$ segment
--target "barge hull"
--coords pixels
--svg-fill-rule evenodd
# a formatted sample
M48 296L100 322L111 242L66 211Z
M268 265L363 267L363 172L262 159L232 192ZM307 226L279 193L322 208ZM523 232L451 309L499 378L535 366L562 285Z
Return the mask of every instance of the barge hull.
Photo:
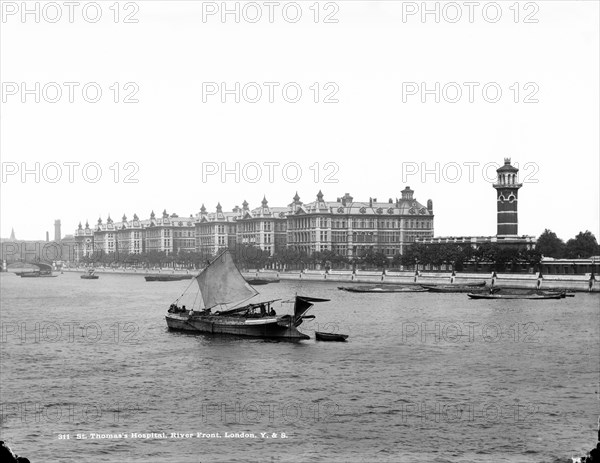
M277 319L273 319L267 323L253 323L254 319L239 319L242 317L206 316L193 317L173 315L168 314L166 318L167 325L170 330L212 334L221 334L264 338L301 340L304 339L310 339L310 337L298 331L296 327L278 323ZM246 320L251 322L246 324Z

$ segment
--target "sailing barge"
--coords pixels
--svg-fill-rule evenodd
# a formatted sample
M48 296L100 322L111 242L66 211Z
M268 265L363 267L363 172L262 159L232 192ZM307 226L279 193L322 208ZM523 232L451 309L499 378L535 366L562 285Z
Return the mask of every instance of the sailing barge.
M168 329L192 332L297 340L310 339L308 335L300 332L297 328L306 319L315 318L304 314L317 302L325 302L329 299L295 296L293 315L278 315L271 306L276 300L240 305L259 294L244 278L235 265L229 251L225 250L196 277L204 308L197 310L177 306L179 299L172 304L166 315Z

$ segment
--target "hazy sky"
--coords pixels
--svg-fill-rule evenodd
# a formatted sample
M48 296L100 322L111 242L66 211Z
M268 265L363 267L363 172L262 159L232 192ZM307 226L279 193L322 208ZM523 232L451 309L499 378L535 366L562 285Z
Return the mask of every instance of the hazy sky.
M22 2L2 2L0 79L2 83L0 142L2 169L0 235L7 238L13 226L18 239L42 239L60 217L64 234L73 232L79 221L138 216L146 219L151 211L196 215L203 202L211 212L219 201L227 211L246 200L256 208L265 194L271 206L287 205L297 190L303 202L311 202L320 189L328 201L349 192L357 200L396 198L407 184L421 203L433 199L436 235L492 235L496 233L496 203L491 181L496 167L508 156L520 166L523 184L519 199L519 233L537 235L549 227L565 240L588 228L599 237L599 7L596 1L568 1L506 2L482 2L470 8L465 2L426 2L432 13L422 17L422 2L363 1L307 2L227 2L227 8L240 11L221 17L222 2L167 1L108 2L82 2L70 12L65 3L27 2L33 12L22 17ZM223 167L231 172L221 178Z

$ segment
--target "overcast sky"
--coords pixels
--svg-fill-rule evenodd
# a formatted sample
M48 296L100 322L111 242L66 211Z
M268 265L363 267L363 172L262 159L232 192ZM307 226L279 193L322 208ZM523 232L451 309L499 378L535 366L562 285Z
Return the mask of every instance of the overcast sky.
M435 235L492 235L496 233L496 199L491 183L496 169L507 156L519 165L524 185L519 193L519 234L538 235L548 227L565 240L588 228L599 237L599 7L597 1L556 1L480 3L470 11L468 3L427 2L431 10L439 9L439 23L433 13L422 17L422 2L360 1L264 3L227 2L232 11L239 5L239 23L234 13L221 17L221 2L177 1L121 2L117 10L113 0L94 6L84 1L71 12L65 3L27 2L33 12L22 17L22 2L3 2L0 38L2 97L0 140L2 167L0 235L8 238L12 227L19 239L43 239L47 229L53 237L53 220L61 218L63 234L73 233L79 221L138 216L146 219L152 210L188 216L197 213L203 203L212 212L219 201L226 211L246 200L256 208L265 194L271 206L287 206L297 190L303 202L312 202L320 189L328 201L349 193L357 200L396 198L407 184L421 203L433 199ZM23 167L33 171L23 178ZM231 172L222 178L223 167Z

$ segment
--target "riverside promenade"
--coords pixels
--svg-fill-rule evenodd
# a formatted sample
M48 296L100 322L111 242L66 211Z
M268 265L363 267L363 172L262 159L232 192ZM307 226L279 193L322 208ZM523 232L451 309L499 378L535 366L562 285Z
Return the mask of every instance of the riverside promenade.
M541 276L537 273L526 274L506 273L464 273L456 272L454 276L447 272L427 272L401 271L372 271L330 270L329 272L317 270L293 271L281 272L273 270L249 270L241 272L246 277L275 279L295 281L327 282L404 285L469 284L484 281L490 286L505 288L563 290L575 292L600 292L600 279L590 274L570 275L545 275ZM170 275L193 274L199 272L195 270L151 269L139 269L105 268L100 267L95 269L97 274L147 275ZM86 272L87 268L63 268L63 272Z

